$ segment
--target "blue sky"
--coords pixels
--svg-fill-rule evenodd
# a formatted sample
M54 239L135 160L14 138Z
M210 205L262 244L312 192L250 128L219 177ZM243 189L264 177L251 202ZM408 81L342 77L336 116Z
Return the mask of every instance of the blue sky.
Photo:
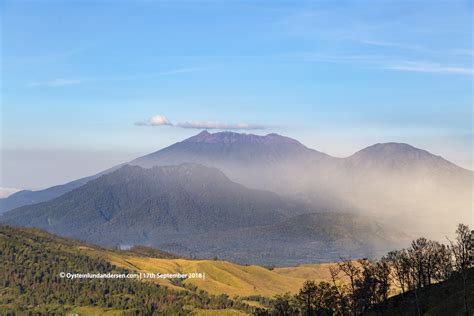
M38 188L63 182L93 173L140 155L151 152L197 133L204 127L237 128L242 132L262 134L275 132L296 138L308 146L336 156L347 156L372 143L393 141L404 142L426 149L465 167L472 167L472 23L473 9L470 1L215 1L1 1L1 71L2 79L1 119L2 187Z

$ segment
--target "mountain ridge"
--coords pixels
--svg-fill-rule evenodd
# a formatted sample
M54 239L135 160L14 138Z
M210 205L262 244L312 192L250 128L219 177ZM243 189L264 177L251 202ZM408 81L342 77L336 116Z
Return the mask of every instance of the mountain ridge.
M89 176L62 184L39 190L21 190L5 198L0 198L0 213L21 206L45 201L56 197L74 189L101 175L116 169L124 164L120 164L95 175ZM163 148L157 151L132 160L132 163L137 160L154 154L158 152L166 150L175 145L190 142L199 142L211 136L215 139L215 135L246 135L259 138L274 137L287 140L293 144L300 145L305 148L308 148L298 141L294 139L274 133L272 133L262 136L251 134L244 134L229 132L210 133L206 130L205 130L195 135L179 142ZM364 148L347 157L334 157L327 155L328 156L337 159L344 160L353 159L359 154L364 153L368 150L377 146L400 145L405 145L417 150L425 152L445 161L468 173L472 173L471 170L461 167L447 160L440 156L433 155L427 151L418 148L405 143L387 142L389 143L378 143ZM309 148L307 149L321 153Z
M287 199L274 193L247 188L231 181L220 170L196 164L182 164L177 166L163 166L144 169L138 166L127 165L89 182L83 186L50 201L18 208L1 215L0 221L9 224L37 227L63 236L77 238L107 246L134 245L148 245L183 255L210 257L218 256L238 262L272 264L298 263L334 259L335 254L370 255L385 251L395 240L389 239L379 245L371 241L380 238L369 219L346 213L318 213L303 203ZM335 233L340 230L349 232L366 231L359 241L353 242L344 234ZM320 233L306 239L305 234L323 228L330 233L323 240ZM300 230L300 225L306 218L313 218L313 229ZM291 221L296 215L297 221ZM358 220L344 220L350 218Z
M296 140L273 133L263 136L230 132L211 133L204 131L196 135L157 151L130 161L129 164L146 168L177 165L184 163L194 163L219 169L231 180L252 189L269 191L312 205L312 209L357 213L372 216L382 221L397 221L409 230L427 232L431 238L459 222L465 222L470 219L473 175L472 171L461 168L441 157L404 143L380 143L369 146L345 158L336 158L306 147ZM0 199L0 211L10 210L18 206L49 200L78 188L101 175L100 174L64 185L36 192L20 192L6 199ZM434 222L436 218L448 217L444 227L442 221ZM406 218L412 218L412 222L406 223ZM433 220L428 226L427 220ZM428 227L433 227L432 231L428 231Z

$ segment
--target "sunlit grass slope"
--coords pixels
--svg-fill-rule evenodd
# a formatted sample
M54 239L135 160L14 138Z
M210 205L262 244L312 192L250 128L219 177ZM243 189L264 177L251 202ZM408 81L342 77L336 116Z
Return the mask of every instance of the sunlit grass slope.
M212 294L226 294L232 297L258 295L270 297L288 292L295 293L300 289L305 280L330 281L329 267L333 264L328 263L316 264L308 264L295 267L276 268L272 269L254 265L241 265L219 260L195 260L178 258L172 259L164 259L133 255L121 252L111 251L98 251L94 249L80 249L83 251L92 252L118 266L142 272L163 273L203 273L206 277L202 279L188 279L184 281ZM154 280L163 285L173 288L178 287L167 280Z

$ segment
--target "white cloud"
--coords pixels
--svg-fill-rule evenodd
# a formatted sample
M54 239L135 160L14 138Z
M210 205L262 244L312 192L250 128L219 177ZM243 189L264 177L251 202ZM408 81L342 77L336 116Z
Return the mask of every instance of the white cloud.
M82 79L63 79L59 78L61 79L56 79L45 81L33 82L28 85L28 86L33 87L41 86L50 87L60 87L64 86L75 85L83 83L86 80Z
M158 126L169 125L169 126L173 125L168 119L166 116L162 115L156 115L152 117L145 121L140 121L135 123L136 126Z
M150 118L150 124L154 126L165 125L172 125L168 119L165 116L161 115L157 115Z
M166 116L162 115L156 115L144 121L139 121L134 124L137 126L171 126L179 128L194 129L211 129L234 130L247 130L264 129L266 126L243 122L235 123L229 123L214 121L188 121L180 122L173 124Z
M20 189L14 188L4 187L0 187L0 198L5 198L16 192L21 191Z

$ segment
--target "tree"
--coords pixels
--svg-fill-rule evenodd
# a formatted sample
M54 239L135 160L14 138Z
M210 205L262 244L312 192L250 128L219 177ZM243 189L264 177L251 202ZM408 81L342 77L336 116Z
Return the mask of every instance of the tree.
M337 312L341 310L338 298L338 293L336 288L327 282L321 282L317 285L316 296L316 315L336 315Z
M469 309L467 301L467 275L470 264L469 250L470 248L470 231L468 226L463 224L459 224L456 230L456 238L454 242L450 241L452 251L454 258L454 262L455 270L462 276L463 284L463 295L464 311L465 315L469 315Z
M305 282L303 287L296 296L297 301L301 304L303 313L308 316L312 316L315 315L316 309L316 304L317 304L316 300L317 284L313 281L309 280Z
M346 292L346 287L342 285L342 283L339 279L339 275L340 271L338 267L330 267L329 269L331 277L332 282L332 286L335 292L334 294L337 296L338 304L339 308L339 312L341 315L345 315L349 314L350 308L350 300Z
M404 248L403 250L399 250L391 251L386 255L385 260L389 263L390 267L390 272L391 278L395 284L397 284L401 289L403 294L405 294L405 291L409 289L410 277L409 272L410 274L410 264L409 257L407 252Z
M293 298L289 293L285 293L284 295L277 295L271 305L271 315L284 316L290 316L295 315L298 313L298 309L295 305Z
M414 271L413 277L414 275L416 283L416 288L419 289L426 285L427 285L427 256L429 244L427 238L421 237L416 240L412 241L411 247L408 251L412 262L412 268Z
M375 268L375 277L377 285L375 295L375 304L382 304L385 306L388 298L390 287L390 267L388 261L382 258L381 260L376 263Z
M450 247L442 244L436 243L436 248L433 249L434 253L434 268L432 276L436 282L447 280L451 275L453 271L453 265L452 258L453 256Z
M359 261L361 273L356 277L355 284L355 295L354 295L356 310L357 314L363 314L369 310L384 304L388 297L388 293L390 286L390 269L387 261L383 260L377 261L372 261L365 259Z
M355 298L356 290L356 281L360 274L360 269L356 266L354 262L350 260L346 260L338 263L338 268L349 280L349 293L351 309L353 315L357 315L356 296Z

